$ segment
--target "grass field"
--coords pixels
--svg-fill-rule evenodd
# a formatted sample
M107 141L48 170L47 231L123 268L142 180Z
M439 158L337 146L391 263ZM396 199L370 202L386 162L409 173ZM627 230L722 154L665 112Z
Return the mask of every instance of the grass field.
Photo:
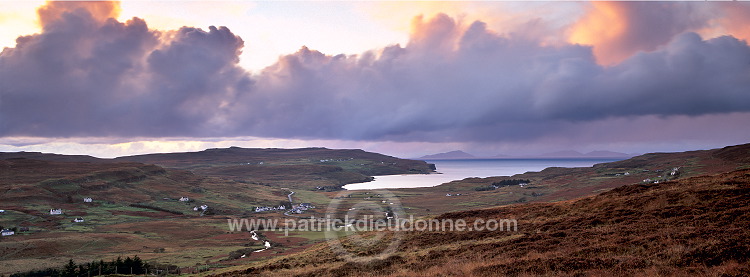
M226 219L237 217L252 219L293 219L325 216L330 202L340 203L333 213L338 216L360 213L384 217L389 208L402 207L405 215L434 218L452 212L498 210L508 209L518 211L519 207L538 207L539 203L562 202L545 208L568 207L570 200L616 189L625 185L648 185L644 178L670 183L669 179L681 180L702 174L714 174L747 167L749 154L745 147L709 151L666 154L650 154L623 161L586 168L567 169L553 168L514 176L464 179L429 188L394 189L392 199L372 192L316 190L316 186L337 186L341 181L374 172L392 172L425 165L382 156L366 160L359 151L346 151L303 159L281 151L277 160L235 155L234 151L210 150L211 159L192 164L186 159L160 156L155 158L167 168L128 161L124 163L29 160L16 158L0 160L0 166L14 167L14 171L0 171L0 209L7 210L0 217L2 227L29 227L30 231L0 238L0 275L61 265L71 258L78 262L137 255L148 262L179 265L189 271L202 266L216 269L215 273L231 271L239 267L289 264L289 255L302 255L300 266L318 267L320 271L295 269L278 274L318 272L325 276L329 269L352 273L363 270L369 272L385 267L392 276L409 276L434 267L431 272L483 273L483 269L498 265L461 252L469 262L455 265L448 259L457 248L492 248L511 240L515 242L534 235L535 230L516 236L466 238L458 241L432 233L434 241L426 242L414 237L412 242L423 246L407 245L405 249L414 252L369 268L358 268L326 255L326 246L320 244L326 235L321 232L293 232L289 237L277 232L260 232L262 237L272 242L273 248L260 252L251 252L261 246L261 242L253 240L248 232L230 232ZM288 202L287 193L294 191L294 203L307 202L317 207L295 217L286 216L280 211L255 213L254 206L273 206ZM532 183L526 187L512 186L483 191L475 190L506 179L529 179ZM542 213L525 221L541 231L547 230L543 223L556 219L560 225L563 219ZM526 262L553 257L545 254L521 258L515 262ZM420 259L439 260L445 267L414 262ZM203 216L192 207L207 204L211 212ZM697 205L690 197L674 202L684 206ZM52 208L62 208L66 214L53 216L47 213ZM245 258L228 259L239 251L249 252ZM413 262L413 268L395 268L391 265ZM679 166L679 176L664 175ZM82 203L82 197L94 197L94 203ZM192 200L188 203L176 201L184 195ZM70 222L77 217L84 217L84 223ZM222 155L231 155L225 162L219 163ZM304 261L308 258L323 258L316 262ZM652 201L650 206L661 207L659 201ZM625 249L634 253L643 250ZM550 244L555 240L544 237Z

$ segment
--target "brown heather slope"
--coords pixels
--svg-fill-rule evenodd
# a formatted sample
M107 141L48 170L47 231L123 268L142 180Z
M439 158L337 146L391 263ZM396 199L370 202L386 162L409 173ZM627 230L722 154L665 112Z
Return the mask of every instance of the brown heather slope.
M0 238L0 275L61 265L71 258L78 262L136 255L150 262L167 263L185 267L203 263L224 266L247 261L228 259L232 252L262 247L263 242L251 240L248 233L227 235L227 215L253 218L290 218L279 211L256 213L252 209L257 206L289 205L289 189L294 190L293 201L310 203L322 208L331 200L319 191L338 189L343 184L371 180L370 174L423 173L431 171L430 165L422 161L405 160L360 150L302 149L251 149L231 148L209 150L193 153L158 154L112 159L100 159L88 156L71 156L30 152L0 153L0 208L6 211L0 215L0 226L20 230L16 235ZM255 257L308 247L317 237L286 240L284 245L274 245L274 250L254 255ZM306 211L304 216L321 216L324 208ZM49 209L62 208L63 215L49 215ZM205 204L210 208L205 214L193 208ZM93 197L93 203L83 203L84 197ZM78 217L84 218L85 222L71 222ZM189 197L189 202L177 201L182 197Z
M184 170L167 169L154 165L131 162L74 162L48 155L57 159L40 160L16 158L0 160L0 209L5 210L0 216L0 226L19 230L16 235L0 237L0 275L60 266L70 259L80 262L136 255L151 262L168 263L180 266L194 265L209 260L216 262L226 258L229 253L253 243L247 233L226 237L219 237L226 233L226 215L250 214L253 206L274 205L287 199L285 191L256 184L232 182L216 178L200 176ZM192 207L207 204L211 208L204 216ZM51 208L62 208L63 215L49 215ZM193 202L178 202L183 195L189 197ZM80 216L86 220L78 224L71 221ZM93 197L93 202L84 204L83 197Z
M750 168L750 144L745 144L717 149L672 153L651 153L620 161L598 164L591 167L571 168L551 167L538 172L529 172L512 176L503 176L483 178L469 178L455 181L429 188L399 189L393 192L400 197L402 204L416 215L435 215L448 212L528 202L548 202L563 201L596 194L628 184L643 183L670 180L726 172L738 169ZM505 179L530 179L531 185L523 187L516 186L502 187L494 190L476 191L477 188L485 187ZM677 176L670 175L672 168L679 168ZM445 197L449 193L454 195L460 193L461 197Z
M197 152L154 154L120 157L115 161L125 161L149 163L169 168L185 169L201 175L227 178L251 182L262 183L278 187L313 189L319 186L339 187L346 184L372 181L372 176L402 174L424 174L434 172L434 166L423 161L402 159L356 149L303 148L299 149L264 149L231 147L220 149L209 149Z
M85 155L67 155L47 153L33 152L0 152L0 160L12 159L17 158L24 158L29 159L49 161L64 162L103 162L108 160Z
M68 202L68 196L75 198L75 202L81 202L83 197L93 197L98 200L134 202L147 201L155 197L154 193L165 191L183 192L188 193L191 188L199 186L202 178L185 171L168 171L158 166L131 162L77 162L37 160L22 158L12 158L0 161L0 195L4 205L18 205L41 204L53 206Z
M197 152L140 155L116 158L121 161L132 161L157 164L168 167L185 168L205 167L210 164L214 167L218 165L244 165L262 163L266 165L311 164L335 165L348 160L358 160L360 167L351 167L352 171L367 175L385 175L415 173L430 173L435 168L423 161L402 159L377 153L368 152L357 149L334 149L320 148L278 149L272 148L266 149L231 147L222 149L209 149Z
M750 196L750 168L720 174L687 178L656 184L636 184L623 186L595 196L557 203L533 203L443 214L436 219L465 219L470 223L477 219L517 219L518 231L472 232L408 232L395 255L383 260L363 264L347 262L335 255L323 244L302 253L257 263L240 270L226 272L218 276L592 276L750 276ZM359 253L368 253L368 249L358 249Z

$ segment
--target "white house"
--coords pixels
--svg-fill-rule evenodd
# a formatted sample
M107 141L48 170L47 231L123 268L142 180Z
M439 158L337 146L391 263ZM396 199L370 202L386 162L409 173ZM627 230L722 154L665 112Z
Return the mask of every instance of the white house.
M179 201L184 202L188 202L189 200L189 198L187 197L181 197L179 200Z
M82 200L86 203L90 203L94 200L90 197L87 197Z
M80 222L84 222L84 219L80 217L78 217L74 219L73 222L80 223Z
M63 214L62 209L50 209L50 215L59 215Z
M8 236L13 235L16 233L13 230L3 229L0 233L3 236Z
M0 210L0 213L5 213L5 210Z
M673 168L670 174L671 176L675 176L677 175L680 168L681 167L677 167Z

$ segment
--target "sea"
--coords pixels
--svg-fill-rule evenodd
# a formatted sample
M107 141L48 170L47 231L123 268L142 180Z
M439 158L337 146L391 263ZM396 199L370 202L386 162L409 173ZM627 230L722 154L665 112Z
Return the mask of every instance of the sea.
M436 165L437 173L431 174L418 174L375 176L374 180L370 182L345 185L343 188L349 190L358 190L404 188L431 187L452 181L473 177L510 176L532 171L540 171L549 167L589 167L595 164L617 161L622 159L605 159L599 158L583 159L475 159L453 160L427 160L425 161Z

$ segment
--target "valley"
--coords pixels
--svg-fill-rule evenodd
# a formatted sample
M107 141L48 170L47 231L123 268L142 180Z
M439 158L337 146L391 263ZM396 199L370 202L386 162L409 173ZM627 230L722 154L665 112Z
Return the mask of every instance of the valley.
M750 144L719 149L674 153L648 154L621 161L580 168L553 168L509 176L463 179L428 188L390 189L385 195L377 191L341 191L341 185L365 181L382 174L422 174L434 171L434 166L422 161L405 160L359 150L303 149L211 149L200 152L135 156L113 159L33 153L0 153L2 200L0 226L17 230L17 234L0 238L0 275L61 266L70 258L79 263L135 255L155 265L175 266L183 273L238 274L242 272L267 274L286 273L332 276L353 270L375 270L376 275L410 276L446 270L453 263L447 257L458 255L466 260L456 273L480 275L497 270L510 274L529 272L546 274L591 272L620 262L611 259L600 266L584 266L572 269L535 268L525 263L541 258L568 263L560 254L543 254L550 250L494 250L485 247L509 247L530 237L574 238L580 229L595 233L633 227L620 223L586 223L601 213L616 211L645 195L626 195L614 193L632 187L663 193L675 189L690 191L710 188L713 183L731 183L730 189L741 197L750 165ZM364 204L394 209L402 216L421 218L493 218L512 217L518 220L519 231L515 233L408 233L396 256L369 265L349 264L327 253L324 232L257 230L262 239L254 240L250 232L229 230L226 221L239 218L282 221L294 218L322 218L332 214L338 217L354 212L382 217L382 213L355 209ZM504 251L512 253L515 262L493 263L479 257L495 257ZM670 203L685 201L673 198L649 206L649 213L669 207ZM645 266L625 270L645 270L654 267L671 267L651 261L638 261ZM290 207L310 203L300 214L288 212ZM281 207L286 209L256 212L255 207ZM640 223L649 228L668 228L649 221ZM594 258L578 263L597 264L604 256ZM605 199L595 204L607 209L593 208L590 199ZM614 240L613 234L603 232L601 240ZM485 249L473 254L458 249L477 248ZM707 201L723 201L719 195L711 194ZM62 215L50 215L50 209L62 209ZM270 242L271 248L258 252L266 241ZM426 256L435 261L429 264L420 263ZM345 242L353 233L340 233ZM448 248L459 252L445 254ZM398 263L413 264L398 268ZM85 222L71 222L79 217ZM441 244L444 236L452 237ZM578 228L572 222L583 222ZM336 208L329 210L333 200Z

